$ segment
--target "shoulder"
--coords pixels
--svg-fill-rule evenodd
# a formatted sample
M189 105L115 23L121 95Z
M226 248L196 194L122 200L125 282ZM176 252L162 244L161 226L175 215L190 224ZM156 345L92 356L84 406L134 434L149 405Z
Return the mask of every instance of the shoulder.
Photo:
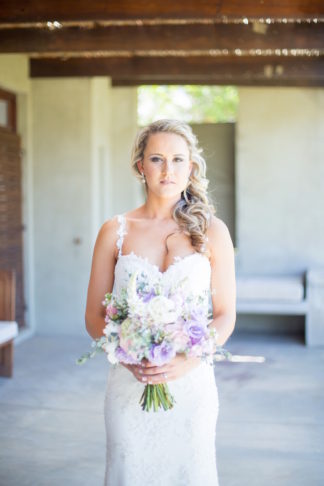
M111 218L105 221L100 228L98 233L98 237L99 235L103 237L106 236L111 236L117 230L120 225L120 215L116 215Z
M208 243L208 247L212 257L214 257L225 251L234 251L233 243L230 234L229 230L225 222L221 219L212 214L209 221L209 226L207 232Z
M111 218L106 220L101 226L98 233L95 246L97 247L104 248L111 251L115 254L116 252L116 245L118 237L118 232L121 222L119 215L116 215Z

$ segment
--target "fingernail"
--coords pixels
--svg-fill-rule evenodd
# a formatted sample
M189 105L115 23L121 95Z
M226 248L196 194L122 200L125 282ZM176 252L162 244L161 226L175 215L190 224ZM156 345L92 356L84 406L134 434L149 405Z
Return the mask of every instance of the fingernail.
M146 377L142 377L142 381L146 381L148 379Z

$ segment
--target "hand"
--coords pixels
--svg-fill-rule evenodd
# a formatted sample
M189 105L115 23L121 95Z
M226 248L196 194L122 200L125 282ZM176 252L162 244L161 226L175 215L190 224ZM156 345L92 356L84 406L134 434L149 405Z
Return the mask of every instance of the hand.
M197 357L188 357L188 359L184 353L177 353L175 357L168 363L162 366L157 366L149 362L145 359L142 360L142 364L132 365L121 363L124 366L131 371L137 380L146 384L155 384L166 383L175 380L189 372L192 369L200 365L201 359Z

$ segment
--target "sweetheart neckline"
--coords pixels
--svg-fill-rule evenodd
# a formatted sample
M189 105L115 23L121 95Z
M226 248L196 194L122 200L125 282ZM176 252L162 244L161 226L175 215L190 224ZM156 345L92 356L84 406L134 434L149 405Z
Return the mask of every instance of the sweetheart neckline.
M161 271L157 265L149 261L147 257L144 257L140 255L138 255L132 251L130 253L126 254L122 254L118 256L117 262L118 264L119 259L123 257L134 257L144 262L156 270L159 275L163 276L168 273L170 269L175 267L178 263L182 262L187 259L194 256L198 256L204 258L208 263L210 268L210 262L209 258L205 255L198 252L194 252L189 254L182 257L181 256L177 256L173 257L175 261L169 265L165 271Z

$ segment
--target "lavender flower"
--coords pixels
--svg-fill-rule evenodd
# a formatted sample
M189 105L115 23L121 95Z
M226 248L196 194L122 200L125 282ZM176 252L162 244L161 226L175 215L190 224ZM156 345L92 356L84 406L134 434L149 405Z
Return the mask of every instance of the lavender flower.
M138 362L138 361L128 354L119 346L118 346L115 352L115 355L118 360L119 361L128 364L137 364Z
M199 344L205 335L206 333L206 327L204 323L200 323L195 321L189 321L184 326L187 332L189 337L190 337L191 343L193 345Z
M176 354L174 347L172 347L171 343L169 343L165 341L164 341L160 344L153 345L149 352L148 360L158 366L161 366L170 361Z

